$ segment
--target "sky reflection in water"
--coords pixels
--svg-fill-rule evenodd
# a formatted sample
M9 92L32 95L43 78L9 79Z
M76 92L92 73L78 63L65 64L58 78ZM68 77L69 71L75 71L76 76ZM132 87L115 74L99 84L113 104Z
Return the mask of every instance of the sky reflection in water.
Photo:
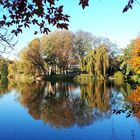
M26 84L8 85L4 89L0 88L0 140L55 140L92 140L90 139L99 140L101 139L106 140L123 140L121 139L140 140L140 133L139 112L133 114L128 118L126 118L127 112L119 114L112 114L113 110L125 109L126 106L132 104L134 100L130 100L129 95L133 92L129 84L125 83L120 85L109 82L103 81L95 81L97 82L80 83L82 84L74 83L52 83L48 82L46 83Z

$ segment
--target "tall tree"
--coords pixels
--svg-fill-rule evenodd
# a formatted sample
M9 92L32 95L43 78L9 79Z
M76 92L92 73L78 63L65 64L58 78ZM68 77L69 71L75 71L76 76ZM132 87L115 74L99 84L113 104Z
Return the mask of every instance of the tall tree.
M93 50L89 52L89 54L82 59L81 62L81 67L82 71L86 71L88 73L96 75L98 77L102 78L106 78L107 74L107 72L109 65L109 59L107 46L103 45L105 46L100 46Z
M37 39L35 39L29 43L28 47L21 51L20 55L21 59L25 64L28 63L29 63L34 66L34 68L40 72L40 73L43 72L45 76L46 74L46 70L44 66L44 59L42 58L41 49L41 45L40 40L36 38Z
M133 72L131 65L127 62L131 59L132 55L131 54L133 46L134 46L134 41L133 41L127 46L128 47L122 50L123 51L123 55L119 56L121 57L119 58L121 63L120 66L121 71L125 74L126 78L128 78L131 74L132 76L132 72Z
M112 74L115 72L113 71L118 71L119 69L119 67L120 63L118 59L118 55L120 54L120 50L118 48L117 44L113 42L108 38L102 37L96 37L93 42L93 46L94 48L98 48L100 46L104 46L104 44L107 48L108 55L109 59L109 67L108 74Z
M95 50L96 52L96 57L95 55L96 59L96 65L95 63L96 67L95 66L97 74L99 77L103 77L101 76L106 77L106 72L109 66L109 60L107 46L103 45L105 46L101 46L99 47Z
M47 36L43 37L42 42L44 55L46 62L50 64L50 65L54 65L55 67L57 66L60 70L61 71L67 70L69 66L70 66L73 59L73 34L71 32L64 30L62 31L56 31L51 33Z
M75 53L81 58L88 54L88 53L91 49L93 45L93 42L94 38L91 33L82 31L83 30L81 30L77 31L74 35L74 45Z
M135 71L136 74L140 74L140 37L138 37L134 42L134 43L131 54L131 59L130 57L129 63L134 71Z
M90 74L95 74L95 62L96 64L95 52L96 51L92 50L88 53L88 55L82 58L80 63L80 67L83 72L86 72Z

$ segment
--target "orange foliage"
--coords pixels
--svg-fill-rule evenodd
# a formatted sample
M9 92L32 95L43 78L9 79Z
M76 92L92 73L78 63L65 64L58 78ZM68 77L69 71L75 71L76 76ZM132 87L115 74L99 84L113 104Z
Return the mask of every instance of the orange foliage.
M131 93L132 94L128 96L128 98L132 103L136 103L135 104L140 102L140 86L139 86L135 89L137 90L135 90Z
M136 74L140 74L140 37L138 37L134 42L134 47L132 49L132 55L131 53L132 56L129 61L128 61L132 68L136 73Z
M135 89L137 90L135 90L131 93L132 94L128 96L128 98L133 104L133 111L135 115L139 120L140 118L140 86L139 86Z

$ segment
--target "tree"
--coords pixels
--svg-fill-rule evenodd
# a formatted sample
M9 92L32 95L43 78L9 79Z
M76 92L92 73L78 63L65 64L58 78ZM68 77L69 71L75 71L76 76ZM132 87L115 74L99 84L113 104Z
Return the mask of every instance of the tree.
M106 77L106 73L109 66L109 60L107 46L103 45L105 46L101 46L95 50L96 52L96 63L95 65L96 67L95 66L97 74L99 77L103 77L101 76Z
M107 46L103 45L101 46L100 46L89 52L89 54L82 59L81 62L81 67L82 71L86 71L88 73L96 75L98 77L102 78L106 78L107 72L107 70L109 66L109 59Z
M19 75L18 74L22 74L23 72L26 72L24 71L25 70L25 68L29 68L24 65L24 67L23 66L22 67L20 61L16 61L16 60L11 62L8 67L8 79L14 79L14 80L17 80L19 78ZM26 71L28 73L29 71ZM30 65L29 66L30 66ZM31 71L30 71L31 72Z
M131 54L131 58L129 59L129 63L134 71L135 71L136 74L140 74L140 37L138 37L134 42L134 43Z
M29 66L26 66L31 68L33 66L34 68L33 69L37 70L39 73L39 75L43 72L44 75L46 75L46 69L44 67L44 59L42 58L41 49L41 45L40 40L36 38L37 39L32 40L29 44L27 48L23 49L20 54L21 60L23 63L23 64L27 64Z
M93 48L98 48L100 46L104 46L104 44L107 48L107 51L109 59L109 67L108 74L112 74L115 72L113 71L118 71L119 69L119 67L120 63L118 59L118 55L120 54L120 50L118 48L117 44L113 42L108 38L100 37L94 37L93 42L92 40Z
M88 55L88 53L91 49L93 45L93 42L94 38L91 33L82 31L83 30L81 30L77 31L74 35L74 46L75 52L78 56L80 59L86 55L87 53Z
M132 55L131 54L133 46L134 46L134 41L133 41L126 47L128 48L123 49L123 55L119 57L121 58L119 58L121 63L120 66L121 71L123 72L126 77L127 78L132 75L133 71L130 64L127 62L131 59Z
M8 60L7 60L0 56L0 81L7 81L8 71L8 62L9 64Z
M69 68L73 59L73 34L71 32L64 30L62 31L56 31L51 33L47 36L44 36L42 40L43 51L46 62L51 65L54 66L56 72L56 65L60 70L60 72L66 70Z
M81 72L86 72L90 74L95 74L96 76L95 71L95 65L96 61L95 56L95 51L93 50L91 50L85 57L81 59L80 66L81 70L83 71Z

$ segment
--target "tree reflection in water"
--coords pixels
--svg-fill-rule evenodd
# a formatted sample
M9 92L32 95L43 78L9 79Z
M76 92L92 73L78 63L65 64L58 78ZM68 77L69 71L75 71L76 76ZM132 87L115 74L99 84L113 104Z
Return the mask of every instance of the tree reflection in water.
M135 90L133 90L131 94L128 96L128 100L130 100L132 104L131 109L130 115L132 112L140 121L140 86L137 86Z
M140 101L136 103L136 99L140 99L140 97L135 97L136 95L139 96L139 88L130 93L131 89L128 84L118 85L116 86L114 82L100 81L91 82L83 83L78 84L78 83L63 82L55 83L50 82L27 84L18 84L14 87L17 91L19 94L19 100L21 104L27 108L31 116L38 120L42 120L53 127L63 127L67 128L76 125L82 127L89 125L99 120L102 120L106 118L110 118L112 114L113 110L115 110L114 113L118 114L123 113L127 110L128 112L137 105ZM139 111L137 112L132 112L138 117L140 113ZM126 108L126 106L131 105L129 102L132 102L132 107ZM12 89L13 87L9 82L8 87ZM81 92L78 95L77 92ZM116 111L120 111L119 113Z
M30 85L22 86L22 89L20 89L20 93L21 93L20 97L20 101L24 106L28 108L30 114L36 119L42 119L45 123L49 123L51 126L60 127L70 127L76 124L79 126L83 126L92 123L93 118L92 115L92 108L87 105L84 100L77 96L78 95L73 94L74 90L76 89L78 85L77 84L65 83L53 83L47 82L45 86L43 85Z
M6 80L2 80L4 81L0 80L0 97L2 97L2 96L10 91L8 87L8 81Z
M20 93L19 100L27 109L28 107L28 112L36 119L40 119L54 127L70 127L76 124L77 125L81 127L91 124L95 121L99 119L107 118L111 115L110 111L109 102L109 97L106 88L106 84L104 83L93 83L85 86L74 83L54 83L48 82L43 84L39 83L35 83L32 85L24 85L17 87L17 91ZM79 94L75 94L75 90L81 87L81 95ZM84 95L85 93L82 91L86 91L87 89L87 95L91 95L91 97L86 96L85 98ZM93 89L93 85L98 87L101 91L97 89ZM96 91L96 93L92 92L92 89ZM102 88L103 84L105 86L103 90ZM95 108L94 110L93 112L93 108Z

